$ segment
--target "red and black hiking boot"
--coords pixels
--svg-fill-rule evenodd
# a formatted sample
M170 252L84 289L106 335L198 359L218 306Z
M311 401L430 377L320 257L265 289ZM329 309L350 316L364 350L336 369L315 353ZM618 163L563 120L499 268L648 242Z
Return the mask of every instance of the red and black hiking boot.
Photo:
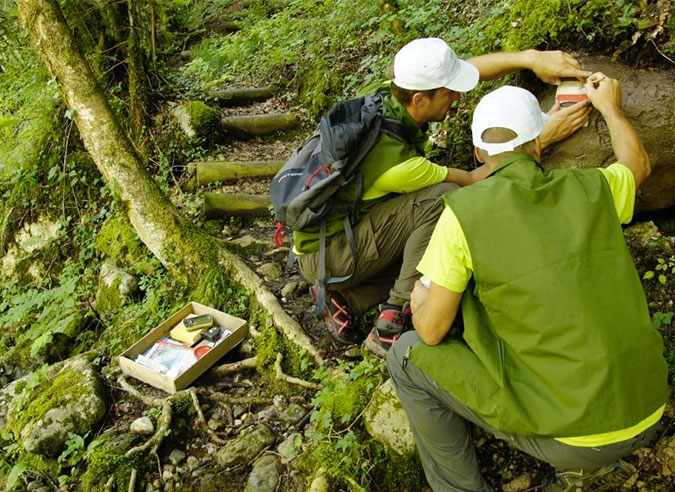
M323 314L329 333L338 341L345 344L357 344L361 342L363 337L359 330L355 327L354 318L350 309L343 297L338 292L325 292L325 301ZM317 285L310 287L310 293L316 301L318 296Z
M380 314L376 322L374 327L366 339L365 346L378 357L385 358L390 347L397 341L401 334L412 328L412 312L410 308L410 304L406 302L403 307L389 304L380 304Z

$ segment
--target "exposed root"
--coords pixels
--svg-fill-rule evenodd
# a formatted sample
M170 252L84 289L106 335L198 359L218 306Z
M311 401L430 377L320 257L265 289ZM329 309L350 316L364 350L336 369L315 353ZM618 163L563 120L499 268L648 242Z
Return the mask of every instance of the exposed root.
M195 409L197 413L199 423L203 426L205 430L211 439L218 444L225 444L226 440L221 439L208 425L203 414L195 388L191 388L189 391Z
M216 400L230 404L253 405L261 405L274 403L272 399L267 397L250 396L246 397L238 397L228 396L221 393L214 393L209 396Z
M366 492L366 489L356 482L356 480L351 477L348 476L344 477L344 478L347 483L351 492Z
M284 373L281 366L283 358L283 356L280 352L277 356L275 363L276 379L292 384L298 385L305 388L316 390L319 390L323 387L320 384L307 381L288 375Z
M211 369L211 374L220 376L225 375L236 373L246 369L255 369L257 362L257 356L255 356L250 358L244 359L237 362L217 366Z
M256 325L250 325L249 328L249 335L254 339L258 338L261 334L260 333L255 326Z
M112 490L113 485L114 481L114 475L108 479L108 480L105 485L104 492L111 492Z
M130 457L137 453L145 451L151 448L151 452L156 455L159 448L168 430L169 430L172 418L172 398L166 398L162 404L162 412L159 421L159 425L157 430L153 436L143 444L130 449L125 455L125 457Z
M137 476L137 471L136 469L132 469L130 479L129 481L128 492L135 492Z

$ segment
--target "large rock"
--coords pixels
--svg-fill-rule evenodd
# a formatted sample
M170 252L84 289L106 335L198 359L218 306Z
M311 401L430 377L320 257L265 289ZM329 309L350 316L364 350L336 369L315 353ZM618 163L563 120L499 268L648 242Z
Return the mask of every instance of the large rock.
M639 191L636 204L636 211L649 211L666 208L675 205L675 70L640 70L612 61L606 57L588 57L583 60L584 69L595 71L601 71L613 78L617 78L622 84L624 112L637 130L649 154L653 173L642 185ZM597 110L592 112L589 125L564 141L554 145L544 155L543 164L546 169L599 167L615 162L607 126ZM552 105L553 92L549 91L541 101L546 109Z
M27 384L15 387L15 391L22 390L20 396L10 404L7 421L7 429L11 431L26 451L47 456L56 456L63 450L69 433L82 435L96 426L105 416L107 409L107 399L104 387L98 375L85 357L78 357L47 369L45 376L37 378L37 384L33 387Z
M138 285L134 276L119 268L111 260L106 260L101 267L99 278L99 284L96 296L96 307L98 312L105 315L110 314L126 303L126 302L137 289Z
M246 464L259 454L262 450L271 445L275 442L275 437L267 426L263 425L258 425L250 431L228 442L227 444L217 451L215 458L218 464L225 468L239 464Z
M411 428L406 414L397 396L390 378L377 389L369 405L365 409L363 417L366 428L372 437L404 456L414 453L416 447Z
M219 130L221 117L218 111L208 106L201 101L189 101L175 106L171 111L172 115L176 118L180 127L187 136L191 138L198 136L206 137Z

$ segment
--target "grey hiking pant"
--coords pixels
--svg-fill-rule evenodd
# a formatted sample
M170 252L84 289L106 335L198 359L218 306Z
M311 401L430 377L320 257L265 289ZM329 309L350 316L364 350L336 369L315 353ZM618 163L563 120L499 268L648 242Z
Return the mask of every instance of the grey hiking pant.
M558 469L591 470L613 463L624 456L647 444L656 431L658 423L631 439L617 443L593 448L569 446L551 438L521 436L502 432L492 427L449 393L419 368L404 359L407 349L421 340L414 330L402 335L388 352L387 359L388 369L400 400L408 416L427 480L434 491L471 492L489 492L493 490L480 473L471 436L470 423L474 423L515 447L537 458L548 462Z
M409 300L414 283L420 276L416 268L426 248L437 221L444 208L443 202L439 197L458 186L451 183L442 183L415 192L399 195L375 206L353 229L357 252L357 268L351 278L344 282L329 285L328 289L338 291L345 299L355 314L363 314L373 305L386 301L391 304L402 305ZM346 276L353 270L353 261L345 232L331 238L326 245L326 278ZM300 270L308 281L314 282L318 276L319 266L319 252L297 256Z

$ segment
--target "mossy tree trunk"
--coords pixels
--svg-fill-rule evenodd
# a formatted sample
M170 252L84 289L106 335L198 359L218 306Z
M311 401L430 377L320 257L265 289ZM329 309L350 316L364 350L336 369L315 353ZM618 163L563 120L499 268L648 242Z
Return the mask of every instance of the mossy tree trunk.
M274 296L261 282L260 278L238 257L228 252L219 241L205 234L182 216L144 168L127 135L123 132L85 59L78 49L58 4L53 0L16 0L20 16L24 28L31 38L38 54L58 81L79 130L85 146L95 163L127 210L130 220L144 243L160 261L180 280L210 277L214 269L223 268L232 272L233 280L243 288L252 292L256 302L267 314L272 323L293 343L303 349L319 364L323 363L322 357L298 324L286 314Z

